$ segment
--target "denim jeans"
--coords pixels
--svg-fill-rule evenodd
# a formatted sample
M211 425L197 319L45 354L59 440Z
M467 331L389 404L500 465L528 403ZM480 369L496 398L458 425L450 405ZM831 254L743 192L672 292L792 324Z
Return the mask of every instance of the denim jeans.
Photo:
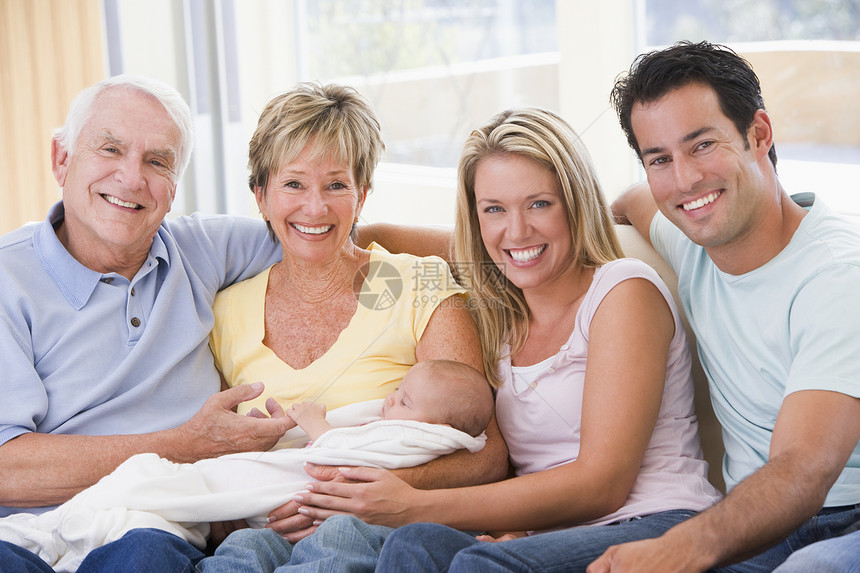
M489 543L477 541L474 536L442 525L423 523L404 526L393 532L386 541L378 563L378 571L385 573L403 571L416 572L475 572L488 573L497 571L542 572L584 572L589 564L598 557L610 546L624 542L656 537L675 525L693 516L695 512L684 510L673 510L633 519L611 525L578 527L539 534L504 542Z
M335 516L324 521L312 535L301 540L293 546L270 529L245 529L232 532L211 557L207 557L198 563L197 570L201 573L296 573L300 572L373 573L384 541L393 530L387 527L366 524L359 519L349 516Z
M34 553L5 541L0 541L0 571L12 573L54 573L54 570Z
M194 564L204 556L201 552L179 537L164 531L153 529L134 529L125 534L122 538L94 550L85 558L78 569L78 573L185 573L194 571ZM24 549L5 542L0 542L0 570L4 573L53 573L53 569L36 555Z
M81 564L77 573L189 573L195 571L194 564L204 557L203 553L181 538L168 532L155 529L134 529L125 534L122 538L91 551Z
M611 545L658 536L671 527L691 516L692 512L669 511L614 525L573 528L500 543L479 543L471 536L443 526L432 524L415 524L400 528L389 537L380 556L378 571L442 572L524 572L583 571ZM745 562L711 570L715 573L769 573L786 560L791 553L820 540L836 537L855 530L860 519L860 506L852 508L824 509L775 547ZM856 535L851 535L851 541L856 541ZM814 567L805 571L820 571Z
M817 573L860 573L860 520L853 525L854 532L810 544L795 552L781 565L773 573L807 573L813 571Z

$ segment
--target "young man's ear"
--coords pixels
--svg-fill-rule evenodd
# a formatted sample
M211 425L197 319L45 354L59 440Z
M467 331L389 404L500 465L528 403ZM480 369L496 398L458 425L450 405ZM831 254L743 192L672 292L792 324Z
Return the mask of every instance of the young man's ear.
M773 130L771 120L768 114L763 110L759 109L755 113L753 121L749 131L750 144L756 152L756 154L766 158L773 144Z
M64 186L69 164L69 155L65 148L56 138L52 138L51 143L51 153L52 171L56 181L60 187Z

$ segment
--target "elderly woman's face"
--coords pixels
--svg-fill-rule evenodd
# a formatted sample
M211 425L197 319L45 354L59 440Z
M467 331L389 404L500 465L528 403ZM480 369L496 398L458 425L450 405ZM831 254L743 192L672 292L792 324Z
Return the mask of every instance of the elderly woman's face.
M279 170L270 176L265 195L259 187L256 191L257 202L263 216L269 221L284 250L284 256L310 262L326 262L336 257L338 253L347 247L352 226L357 219L366 196L366 189L357 187L352 167L348 164L341 163L329 157L319 155L308 145L293 161L283 163Z

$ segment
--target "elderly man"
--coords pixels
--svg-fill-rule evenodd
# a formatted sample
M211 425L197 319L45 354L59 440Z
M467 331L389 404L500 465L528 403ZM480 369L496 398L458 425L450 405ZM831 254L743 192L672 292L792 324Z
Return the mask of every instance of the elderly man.
M860 228L833 213L814 196L792 199L777 179L772 125L762 100L758 79L748 63L729 49L704 43L683 43L641 56L617 83L611 96L630 144L641 159L650 186L631 189L612 205L616 215L631 222L677 271L681 301L697 338L701 359L709 379L713 406L722 425L726 453L723 468L729 493L721 503L654 539L612 547L587 570L594 573L640 571L699 571L756 572L773 570L796 550L808 545L803 564L814 560L817 540L831 538L820 550L842 561L813 567L810 571L857 571L860 545L856 530L860 516L860 382Z
M0 298L0 356L4 365L0 386L0 516L20 511L41 512L67 499L104 476L132 454L152 451L173 460L190 462L227 453L268 449L290 425L286 419L241 417L231 411L234 406L263 392L261 387L238 387L219 394L219 378L207 343L213 320L211 304L219 288L253 275L280 258L280 249L268 239L264 225L250 219L199 216L164 222L191 152L191 116L187 105L173 88L142 78L116 77L87 89L73 102L66 124L52 140L52 169L62 191L62 201L54 206L43 223L18 229L0 239L0 273L5 278ZM175 542L168 536L141 532L139 544L156 556L161 547ZM9 568L18 549L0 544L0 560Z
M187 105L173 88L145 78L118 76L85 89L73 102L65 125L52 140L52 167L63 194L44 222L22 228L0 238L0 321L0 359L3 365L0 390L0 517L22 511L42 513L104 477L132 454L151 451L176 462L189 462L236 452L269 449L293 423L286 416L246 417L233 413L236 404L259 396L263 385L239 386L219 393L219 376L207 343L214 318L211 306L218 290L260 272L281 258L281 247L270 239L263 221L244 218L198 215L165 220L191 152L191 115ZM188 571L204 554L169 532L133 529L123 538L91 552L78 571ZM48 564L23 548L0 541L0 562L4 571L53 571ZM427 481L444 485L479 476L500 459L484 459L456 477L442 465L415 471ZM296 539L312 532L311 520L298 514L294 502L278 510L279 532ZM320 469L321 480L332 472Z

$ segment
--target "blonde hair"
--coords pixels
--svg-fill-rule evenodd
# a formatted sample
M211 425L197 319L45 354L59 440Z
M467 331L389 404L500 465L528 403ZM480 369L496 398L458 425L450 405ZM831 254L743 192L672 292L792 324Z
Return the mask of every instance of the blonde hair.
M370 190L372 186L373 173L385 150L380 125L368 101L353 88L334 84L299 83L294 89L274 97L262 112L249 146L249 187L253 193L258 186L265 192L269 178L285 162L295 159L312 140L317 154L351 165L358 187Z
M532 160L556 174L567 215L571 237L570 265L596 267L623 256L614 229L610 210L602 193L589 155L580 138L562 118L550 111L532 108L503 111L491 119L484 127L474 130L466 141L459 163L455 235L455 259L461 284L470 291L469 305L477 323L483 351L485 372L494 388L501 384L496 367L506 345L510 345L510 353L514 354L520 350L528 336L528 323L530 312L521 290L510 282L493 262L482 241L475 197L475 175L478 162L489 156L518 155Z

